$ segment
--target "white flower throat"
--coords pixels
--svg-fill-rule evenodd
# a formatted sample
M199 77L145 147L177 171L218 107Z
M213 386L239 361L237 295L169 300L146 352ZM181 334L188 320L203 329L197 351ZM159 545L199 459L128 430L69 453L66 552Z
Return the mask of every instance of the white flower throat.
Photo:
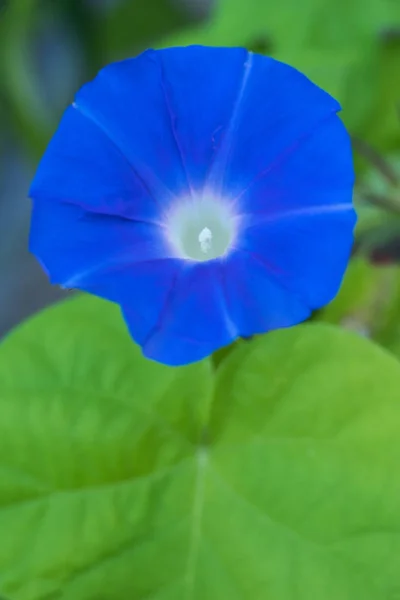
M236 235L236 222L230 206L225 202L209 196L196 199L187 199L176 205L168 216L166 226L168 240L174 248L180 258L198 261L206 261L224 256L229 250Z

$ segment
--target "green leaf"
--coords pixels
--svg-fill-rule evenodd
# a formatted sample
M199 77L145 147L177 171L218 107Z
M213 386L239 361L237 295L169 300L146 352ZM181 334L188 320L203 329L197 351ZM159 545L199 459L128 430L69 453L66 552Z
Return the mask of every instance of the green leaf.
M284 0L278 5L272 5L260 0L249 0L245 4L239 0L220 0L216 5L213 17L210 22L185 29L162 41L161 46L197 44L225 46L251 46L263 39L267 46L279 44L283 39L294 47L303 43L305 39L310 13L319 0L308 0L303 9L299 11L294 21L293 13L298 7L296 0Z
M159 37L169 34L183 26L188 24L189 18L171 2L167 0L152 0L151 12L146 2L123 2L111 11L98 18L98 36L101 41L105 57L108 61L125 58L143 51L150 45L154 44Z
M189 534L189 518L195 481L194 452L209 403L211 384L209 361L178 369L169 368L145 359L129 337L117 307L90 297L81 297L44 312L11 335L0 347L0 590L12 600L30 600L60 598L100 600L142 598L145 591L163 587L177 577L177 567L183 563L186 551L185 539ZM162 560L163 548L174 550Z
M21 134L32 156L36 157L44 148L51 130L52 120L35 76L35 70L32 66L30 49L28 43L35 14L38 9L37 0L20 0L16 2L9 2L0 15L0 38L2 42L0 49L0 78L2 90L7 101L7 119L12 121L14 125Z
M212 20L202 25L188 28L168 39L164 40L165 45L203 44L207 45L250 46L256 41L264 37L274 46L274 51L284 48L301 49L307 47L318 47L323 50L331 49L335 50L362 45L383 28L400 24L400 16L394 4L398 0L371 0L367 6L363 0L354 0L351 4L346 0L337 0L334 10L325 0L305 0L300 10L297 0L283 0L278 4L269 3L262 0L248 0L245 4L239 0L221 0L217 3Z
M364 339L328 325L307 325L275 332L239 345L220 363L213 386L209 360L180 369L166 368L144 359L127 334L115 306L83 296L47 311L13 333L0 348L0 592L11 600L224 600L310 600L394 599L400 591L400 578L396 557L400 551L399 401L400 365L394 358Z
M220 371L212 416L211 439L215 440L209 463L207 498L203 520L203 535L209 546L218 548L214 555L237 582L238 598L293 599L323 598L327 600L396 598L400 590L400 575L393 559L400 550L399 524L400 478L397 465L400 458L399 364L383 351L362 338L338 328L311 324L270 334L240 348L227 359Z
M340 291L334 300L323 309L317 313L317 319L327 322L340 324L346 328L355 331L372 339L400 358L400 268L396 263L382 264L374 264L360 257L352 260L344 278Z
M400 147L400 78L398 74L400 70L400 22L393 27L394 33L392 37L389 29L386 36L382 36L382 42L376 52L370 73L370 78L375 82L376 90L376 102L374 108L374 114L370 115L369 122L364 125L363 135L374 142L379 147L385 147L391 149Z
M331 302L318 313L318 317L327 322L335 324L348 324L353 323L355 329L361 332L369 328L371 321L376 315L371 313L371 309L374 314L374 300L380 281L380 269L374 267L366 260L362 258L355 258L350 263L344 278L339 292L332 302Z
M335 299L320 311L318 315L320 319L332 323L341 324L349 328L371 337L382 343L388 333L393 327L393 313L398 305L400 294L400 271L396 264L376 265L361 257L352 260L347 271L338 294Z

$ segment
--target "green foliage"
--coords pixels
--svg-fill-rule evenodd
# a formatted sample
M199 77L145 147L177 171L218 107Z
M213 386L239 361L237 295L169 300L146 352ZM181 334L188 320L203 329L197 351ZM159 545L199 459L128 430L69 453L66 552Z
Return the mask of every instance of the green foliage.
M12 120L25 145L30 149L37 148L40 153L44 148L45 141L50 134L48 115L45 110L44 101L40 88L34 77L29 59L29 51L27 47L30 28L34 14L36 0L21 0L7 4L0 15L0 84L7 103L8 118Z
M319 318L330 323L342 324L367 336L372 336L383 343L388 333L393 327L393 312L396 308L400 299L400 269L395 265L374 265L362 258L356 258L350 264L340 290L336 298L319 313Z
M158 0L151 3L151 14L149 8L149 3L143 2L124 2L111 13L98 20L101 31L104 58L111 60L126 58L126 55L138 53L156 41L159 37L172 32L187 23L188 19L168 0Z
M59 305L26 323L0 346L0 591L11 600L129 600L152 598L161 600L218 599L278 600L319 598L329 600L394 598L400 590L400 578L396 557L400 550L399 402L400 366L395 359L364 339L328 325L312 324L281 331L236 346L213 374L209 360L184 368L170 369L144 359L129 338L115 306L86 296Z
M64 598L97 600L142 598L142 589L163 585L183 558L182 531L189 532L183 514L188 520L194 486L193 449L198 442L209 400L211 386L210 367L208 362L176 370L145 360L131 341L116 307L90 298L81 298L66 303L41 315L9 338L0 348L0 486L0 588L14 600L31 600L57 597L61 589ZM173 552L158 564L165 548ZM104 590L104 578L110 587Z
M318 314L318 319L326 322L338 324L371 338L400 358L400 267L395 264L372 264L363 258L356 258L350 264L340 290L336 298Z
M212 22L183 32L180 38L180 43L192 43L230 45L246 46L263 36L279 47L319 46L327 49L353 45L371 37L385 27L392 26L400 21L396 0L373 0L366 5L362 0L356 0L350 3L345 0L338 0L334 7L323 0L307 0L300 6L296 0L285 0L275 5L258 0L250 0L245 4L237 0L219 0Z

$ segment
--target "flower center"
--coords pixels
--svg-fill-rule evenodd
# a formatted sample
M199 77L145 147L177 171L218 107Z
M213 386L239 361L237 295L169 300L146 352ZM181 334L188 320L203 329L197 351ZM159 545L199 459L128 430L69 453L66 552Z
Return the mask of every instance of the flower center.
M185 201L178 205L169 216L167 224L168 238L181 257L198 261L206 261L223 256L229 249L236 233L234 216L226 203L212 199L199 198Z

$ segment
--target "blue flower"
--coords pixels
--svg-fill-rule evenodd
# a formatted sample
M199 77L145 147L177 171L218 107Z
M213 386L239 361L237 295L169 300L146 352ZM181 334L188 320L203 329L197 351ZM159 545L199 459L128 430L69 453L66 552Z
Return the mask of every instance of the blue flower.
M199 360L237 338L297 324L331 300L337 292L351 251L355 215L352 204L353 171L350 139L338 115L340 104L294 69L275 60L236 48L187 47L145 52L138 57L110 65L80 91L65 114L39 166L30 191L33 202L30 247L55 284L84 290L119 304L131 334L148 358L170 365L180 365Z

